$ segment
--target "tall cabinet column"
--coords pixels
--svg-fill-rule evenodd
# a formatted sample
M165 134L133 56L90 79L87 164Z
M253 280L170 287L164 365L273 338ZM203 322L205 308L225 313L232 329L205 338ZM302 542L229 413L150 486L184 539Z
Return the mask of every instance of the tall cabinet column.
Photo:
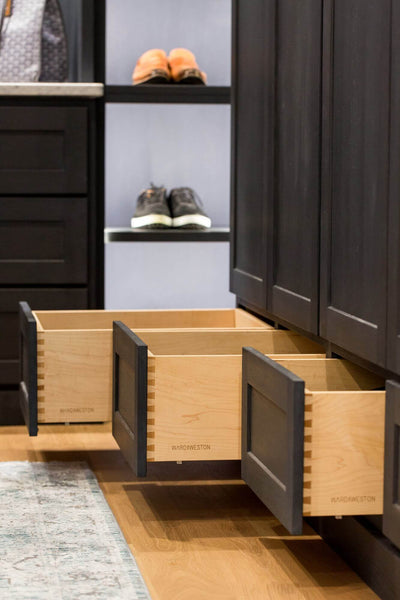
M319 208L320 184L320 125L322 0L307 0L297 4L287 0L260 0L250 3L238 0L234 2L233 103L232 215L231 288L243 302L308 331L318 333Z

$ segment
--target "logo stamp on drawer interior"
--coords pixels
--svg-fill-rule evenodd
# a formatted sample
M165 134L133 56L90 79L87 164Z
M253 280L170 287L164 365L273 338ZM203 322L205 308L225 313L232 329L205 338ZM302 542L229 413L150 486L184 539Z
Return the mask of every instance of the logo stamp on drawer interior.
M334 504L339 503L356 503L361 504L365 503L372 504L376 502L376 498L377 497L373 496L363 495L365 496L340 496L332 497L330 502Z
M199 451L210 450L211 452L211 445L209 444L179 444L177 445L172 445L171 448L172 451Z
M60 413L63 414L67 413L68 414L89 414L94 412L94 408L92 407L79 407L73 408L72 407L68 408L60 409Z

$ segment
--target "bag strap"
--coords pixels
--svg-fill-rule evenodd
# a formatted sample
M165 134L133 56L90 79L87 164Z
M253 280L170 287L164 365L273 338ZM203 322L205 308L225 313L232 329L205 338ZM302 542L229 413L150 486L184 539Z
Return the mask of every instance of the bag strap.
M10 17L12 13L12 4L13 0L0 0L0 43L1 41L1 37L4 21L4 19Z

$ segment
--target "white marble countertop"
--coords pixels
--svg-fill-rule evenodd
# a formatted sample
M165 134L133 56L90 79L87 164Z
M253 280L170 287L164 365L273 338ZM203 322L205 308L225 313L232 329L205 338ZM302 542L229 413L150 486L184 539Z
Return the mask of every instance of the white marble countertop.
M98 98L104 95L104 85L101 83L80 83L70 82L66 83L22 82L0 82L0 96L54 96Z

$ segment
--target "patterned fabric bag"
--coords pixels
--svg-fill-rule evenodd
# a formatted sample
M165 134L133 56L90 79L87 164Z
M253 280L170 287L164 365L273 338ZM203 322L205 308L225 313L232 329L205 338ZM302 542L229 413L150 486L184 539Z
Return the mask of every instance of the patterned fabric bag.
M61 10L57 0L0 0L0 81L12 81L16 82L27 81L52 81L61 82L67 80L68 70L67 41Z

